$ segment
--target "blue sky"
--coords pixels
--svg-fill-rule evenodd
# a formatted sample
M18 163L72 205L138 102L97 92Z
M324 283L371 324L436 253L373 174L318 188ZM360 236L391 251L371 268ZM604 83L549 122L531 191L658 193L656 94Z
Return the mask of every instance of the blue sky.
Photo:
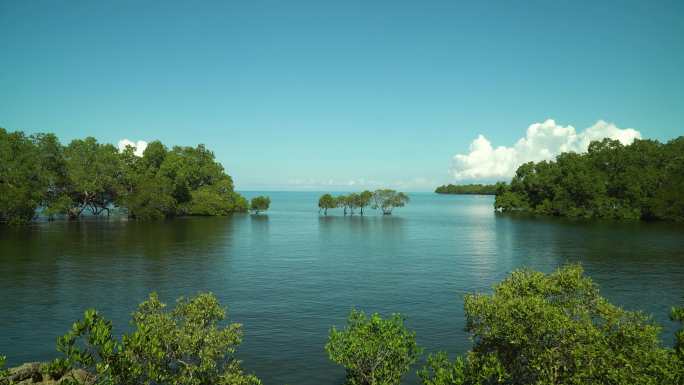
M350 189L363 186L388 185L410 190L430 190L437 184L455 181L453 155L471 153L480 134L493 146L513 147L531 125L553 119L559 128L575 127L577 134L601 120L638 131L641 137L665 140L684 134L684 1L518 1L333 1L110 1L0 1L0 126L30 132L54 131L64 142L89 135L114 144L123 138L187 145L207 143L242 189ZM489 174L472 173L462 181L485 179Z

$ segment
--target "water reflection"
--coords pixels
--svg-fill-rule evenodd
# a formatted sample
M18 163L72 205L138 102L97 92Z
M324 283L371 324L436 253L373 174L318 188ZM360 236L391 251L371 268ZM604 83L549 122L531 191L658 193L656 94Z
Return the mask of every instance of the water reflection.
M330 325L342 325L351 307L384 314L403 312L425 351L463 352L471 345L464 330L463 293L486 291L513 269L525 266L549 272L566 261L580 261L608 298L623 307L648 311L666 328L664 336L671 342L674 325L667 320L666 309L684 298L684 228L670 224L640 224L590 223L494 214L491 197L444 196L432 194L411 194L411 203L387 217L370 210L366 216L319 215L314 206L320 193L272 193L273 208L265 216L238 215L226 218L191 218L155 223L115 221L54 222L23 229L0 228L0 293L11 300L0 301L0 353L7 354L11 364L54 357L54 341L87 307L96 306L119 327L127 327L130 312L154 289L168 302L179 296L210 289L229 307L231 320L245 324L245 342L238 352L246 367L259 375L265 385L282 384L315 385L333 382L344 377L344 371L328 361L323 348ZM406 378L405 384L418 384L414 376Z
M324 234L328 234L335 231L348 232L352 232L362 234L372 234L377 232L394 237L400 237L405 231L405 218L398 216L381 216L377 215L369 216L362 216L358 215L352 216L327 216L318 216L319 232Z
M0 237L0 292L14 296L14 301L0 301L1 350L6 350L8 341L20 347L13 360L32 360L54 356L53 341L87 308L95 306L116 321L118 327L125 329L130 311L150 292L172 293L171 298L209 288L217 277L216 272L229 268L230 262L223 257L229 253L232 242L233 224L231 218L191 218L168 222L148 223L95 221L46 223L21 231L3 231ZM26 335L24 327L28 327L31 333Z
M667 223L623 222L570 220L558 218L538 218L522 215L499 215L496 222L497 244L497 259L511 261L509 269L530 266L543 271L551 271L564 263L581 263L587 273L597 283L605 296L631 310L642 310L653 315L662 324L666 325L666 334L675 328L666 316L670 306L681 302L684 295L681 273L684 260L684 249L682 245L684 227L679 224ZM667 270L675 275L664 274Z

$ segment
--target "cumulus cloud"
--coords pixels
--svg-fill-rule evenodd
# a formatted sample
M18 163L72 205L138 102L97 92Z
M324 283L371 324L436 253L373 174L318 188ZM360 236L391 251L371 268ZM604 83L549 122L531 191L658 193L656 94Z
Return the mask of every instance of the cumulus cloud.
M577 133L573 126L566 126L558 125L552 118L540 123L535 123L529 126L525 136L509 147L503 146L493 147L491 142L485 136L480 135L471 143L467 154L458 154L454 156L451 171L452 176L457 180L472 179L507 179L513 176L518 166L526 162L548 160L552 159L558 154L571 151L580 153L586 151L591 141L607 138L615 139L626 145L641 137L640 132L630 128L620 129L613 124L600 120L583 131Z
M148 144L146 141L140 140L134 142L125 138L118 141L118 148L121 153L129 146L135 148L134 154L139 157L142 157L145 150Z

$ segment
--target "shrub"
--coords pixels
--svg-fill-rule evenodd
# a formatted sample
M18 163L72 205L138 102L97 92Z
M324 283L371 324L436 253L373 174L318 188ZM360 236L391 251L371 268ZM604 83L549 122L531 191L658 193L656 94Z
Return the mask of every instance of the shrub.
M584 275L580 266L572 265L547 274L525 270L516 271L495 287L492 295L477 294L465 296L465 310L468 330L472 335L474 345L466 360L459 359L449 364L443 355L431 357L428 366L420 372L425 385L468 384L654 384L681 384L684 379L682 365L670 349L663 348L658 337L660 329L650 318L638 312L627 311L610 303L600 295L596 285Z
M55 361L47 369L66 372L72 368L83 368L96 375L96 384L113 384L141 385L145 384L188 385L259 385L260 381L253 375L245 374L234 354L242 339L241 324L231 324L221 328L218 323L226 319L226 312L212 294L200 294L191 299L180 298L172 311L166 310L166 305L159 301L157 295L152 293L133 315L134 332L124 335L121 340L113 339L111 323L94 310L85 311L84 319L73 324L72 330L58 340L58 350L66 356Z
M378 313L368 317L362 312L353 310L348 317L347 327L343 330L331 329L328 342L325 347L331 360L345 367L347 371L347 383L351 385L363 385L378 384L389 385L398 384L403 376L420 355L421 350L416 344L414 332L408 330L404 325L404 320L401 315L395 314L384 320Z

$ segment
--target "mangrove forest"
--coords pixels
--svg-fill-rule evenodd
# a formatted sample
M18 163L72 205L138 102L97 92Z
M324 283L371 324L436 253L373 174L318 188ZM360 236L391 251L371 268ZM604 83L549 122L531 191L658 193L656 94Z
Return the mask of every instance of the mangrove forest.
M684 136L664 143L654 140L635 140L631 145L624 145L616 140L607 139L592 142L586 153L565 152L551 161L531 162L521 165L508 185L498 184L494 209L505 212L528 212L536 214L580 218L601 218L627 220L661 220L684 221Z
M141 156L135 156L133 146L120 151L113 145L99 142L93 137L74 140L63 146L54 134L26 135L21 131L9 132L0 127L0 222L15 224L27 223L40 214L50 219L60 216L75 220L86 213L93 216L108 215L112 209L122 209L128 217L143 220L189 215L213 216L248 211L247 200L234 190L233 181L211 151L201 144L195 147L181 146L168 147L158 141L150 142Z

